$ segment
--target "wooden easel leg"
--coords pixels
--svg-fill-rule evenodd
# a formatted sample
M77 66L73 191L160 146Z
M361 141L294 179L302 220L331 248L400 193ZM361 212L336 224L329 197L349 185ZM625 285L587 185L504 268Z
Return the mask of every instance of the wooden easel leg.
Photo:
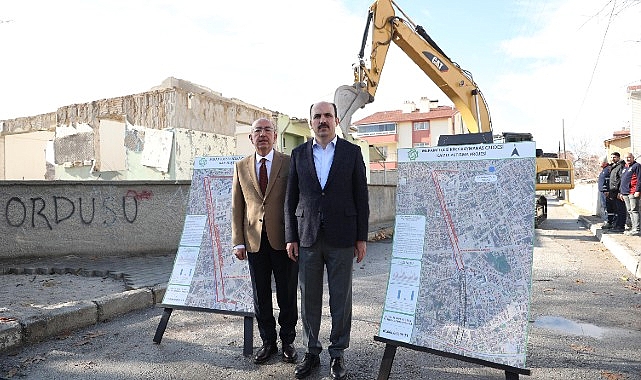
M246 316L244 319L244 342L243 355L247 357L251 356L253 352L253 318Z
M397 346L387 343L385 349L384 353L379 370L378 380L387 380L391 372L391 369L396 352Z
M172 308L164 308L164 311L154 337L153 340L154 343L160 344L161 341L170 317L173 310Z
M517 373L507 371L505 372L506 380L518 380L519 378L519 374Z

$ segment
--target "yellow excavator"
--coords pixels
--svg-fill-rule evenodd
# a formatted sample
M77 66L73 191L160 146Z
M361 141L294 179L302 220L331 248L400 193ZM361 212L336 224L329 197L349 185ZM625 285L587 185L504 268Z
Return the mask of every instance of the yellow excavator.
M445 54L420 25L414 24L393 0L377 0L370 7L359 56L359 63L354 66L354 84L341 86L336 90L334 98L344 136L350 136L349 130L352 116L357 110L372 102L376 93L389 47L393 42L447 95L461 115L463 122L469 133L461 135L441 136L443 141L439 141L439 145L525 141L532 141L532 134L505 133L501 136L494 136L488 106L479 88L472 78L471 73L463 69ZM574 170L572 161L556 157L552 154L544 154L537 148L536 169L536 191L556 191L574 188ZM547 199L541 194L537 199L537 224L547 217ZM368 68L364 56L370 25L374 26L371 32L371 51ZM396 9L403 17L396 16Z

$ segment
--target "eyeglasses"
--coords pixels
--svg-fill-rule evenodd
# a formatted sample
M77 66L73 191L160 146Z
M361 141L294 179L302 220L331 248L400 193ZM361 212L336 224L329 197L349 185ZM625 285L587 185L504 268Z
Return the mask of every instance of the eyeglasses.
M264 128L254 128L252 131L253 134L259 135L263 133L263 132L267 134L274 132L274 128L268 127Z

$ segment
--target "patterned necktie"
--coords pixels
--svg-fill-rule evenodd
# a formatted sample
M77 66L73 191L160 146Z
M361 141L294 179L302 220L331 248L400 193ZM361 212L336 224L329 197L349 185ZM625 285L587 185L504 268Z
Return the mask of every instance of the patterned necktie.
M262 194L265 195L266 190L267 188L268 180L266 164L266 159L262 157L260 161L261 163L259 171L259 183Z

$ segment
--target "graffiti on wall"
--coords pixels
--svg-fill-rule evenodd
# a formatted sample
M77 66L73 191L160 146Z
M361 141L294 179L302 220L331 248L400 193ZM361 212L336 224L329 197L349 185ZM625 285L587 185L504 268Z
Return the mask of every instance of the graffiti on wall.
M4 209L5 220L8 226L24 228L24 227L39 228L45 227L51 230L57 225L66 221L76 220L84 225L100 224L106 226L111 226L115 224L120 216L128 223L133 224L138 219L140 203L153 197L153 193L148 190L137 191L128 189L122 197L109 196L102 198L71 198L63 196L21 198L16 196L10 198L6 201Z

